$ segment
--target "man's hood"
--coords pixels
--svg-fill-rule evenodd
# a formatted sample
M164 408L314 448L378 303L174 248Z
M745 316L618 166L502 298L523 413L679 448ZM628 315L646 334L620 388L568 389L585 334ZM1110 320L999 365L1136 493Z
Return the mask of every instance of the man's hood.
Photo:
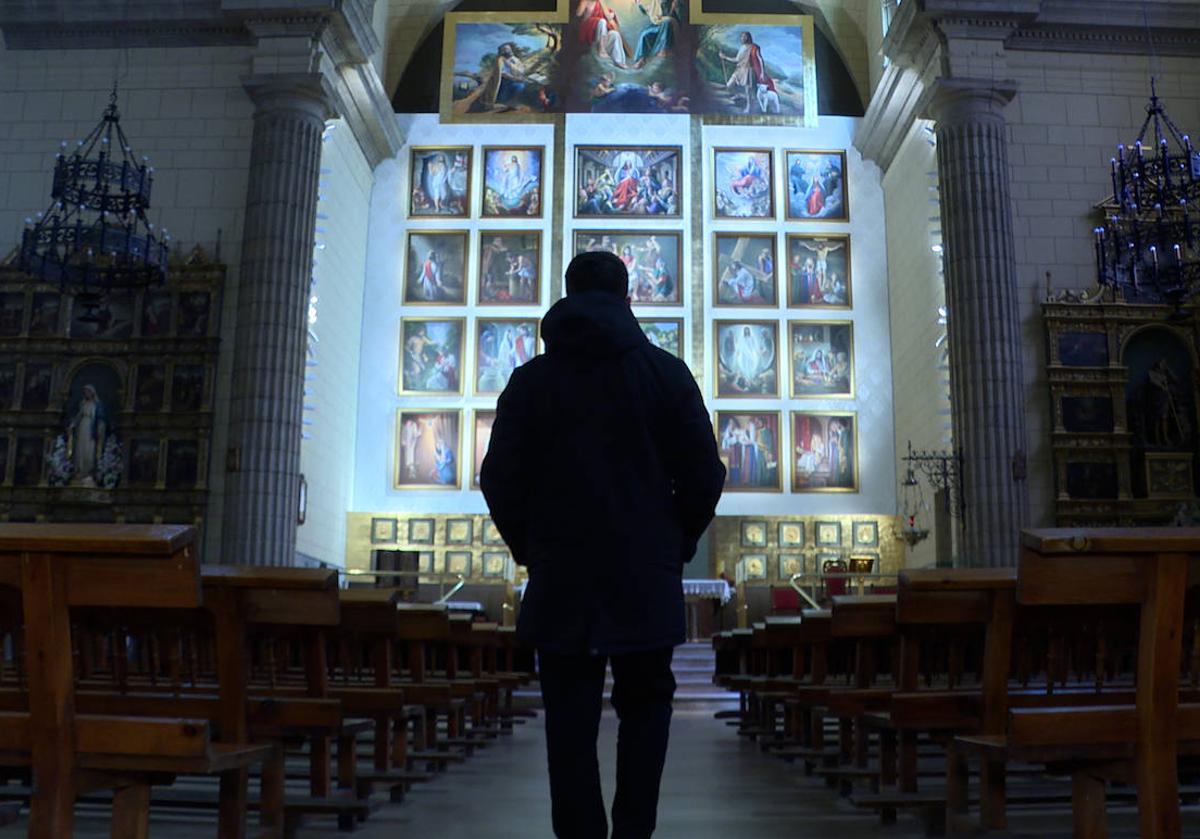
M602 358L620 355L647 342L646 338L625 300L609 293L597 291L587 291L570 295L562 299L551 308L543 320L542 331L548 352L595 358Z

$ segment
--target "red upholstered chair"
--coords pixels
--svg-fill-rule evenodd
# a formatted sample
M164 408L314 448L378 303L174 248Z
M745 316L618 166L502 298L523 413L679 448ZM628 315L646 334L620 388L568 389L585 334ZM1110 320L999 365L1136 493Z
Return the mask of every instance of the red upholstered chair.
M846 593L847 583L845 576L824 579L826 597L840 596ZM842 560L824 560L822 567L822 574L845 574L848 569L846 563Z
M789 585L773 586L771 590L771 610L772 614L785 613L799 613L801 606L800 598L797 592Z

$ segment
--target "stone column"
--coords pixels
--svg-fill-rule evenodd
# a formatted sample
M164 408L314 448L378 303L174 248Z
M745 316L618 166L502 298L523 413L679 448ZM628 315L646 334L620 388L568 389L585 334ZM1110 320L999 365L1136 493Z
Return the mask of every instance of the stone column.
M1029 517L1025 469L1026 447L1021 335L1019 322L1004 108L1016 92L1013 83L954 78L937 80L929 92L928 111L936 126L949 331L952 409L955 440L963 455L962 485L966 507L963 521L962 562L980 566L1015 566L1019 551L1019 533Z
M319 73L248 76L243 83L256 104L239 279L226 474L222 562L252 565L294 565L298 504L301 431L307 323L322 135L325 120L332 116L328 89Z

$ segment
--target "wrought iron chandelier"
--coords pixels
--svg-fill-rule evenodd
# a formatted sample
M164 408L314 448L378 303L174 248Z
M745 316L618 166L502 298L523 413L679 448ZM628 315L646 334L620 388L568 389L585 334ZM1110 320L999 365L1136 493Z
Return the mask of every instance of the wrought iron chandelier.
M154 171L144 157L138 162L121 127L114 84L109 103L99 123L69 156L65 140L56 158L49 209L27 219L19 254L19 266L39 281L58 284L62 288L94 299L112 290L134 289L161 283L165 278L170 237L165 229L157 231L147 219Z
M1094 229L1098 283L1111 290L1116 298L1135 303L1166 303L1177 309L1200 292L1200 157L1191 145L1190 138L1176 127L1158 96L1153 76L1147 114L1136 141L1130 146L1119 144L1111 165L1113 195L1100 205L1106 223Z

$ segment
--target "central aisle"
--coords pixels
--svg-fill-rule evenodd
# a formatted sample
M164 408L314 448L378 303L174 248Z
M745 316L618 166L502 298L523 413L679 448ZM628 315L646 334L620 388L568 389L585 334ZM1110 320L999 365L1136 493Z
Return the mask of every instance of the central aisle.
M890 839L913 839L922 835L915 823L880 828L870 816L849 806L818 781L803 777L798 768L760 754L758 745L742 740L708 711L676 711L655 839L776 839L787 836L836 837L840 839L886 836ZM482 837L489 839L552 839L542 722L540 718L518 728L514 735L478 753L471 761L452 768L448 776L414 788L401 806L378 810L354 835L363 839L383 839L397 836ZM601 729L601 764L607 802L611 806L614 781L616 717L607 710ZM329 831L302 831L301 837L329 836Z

